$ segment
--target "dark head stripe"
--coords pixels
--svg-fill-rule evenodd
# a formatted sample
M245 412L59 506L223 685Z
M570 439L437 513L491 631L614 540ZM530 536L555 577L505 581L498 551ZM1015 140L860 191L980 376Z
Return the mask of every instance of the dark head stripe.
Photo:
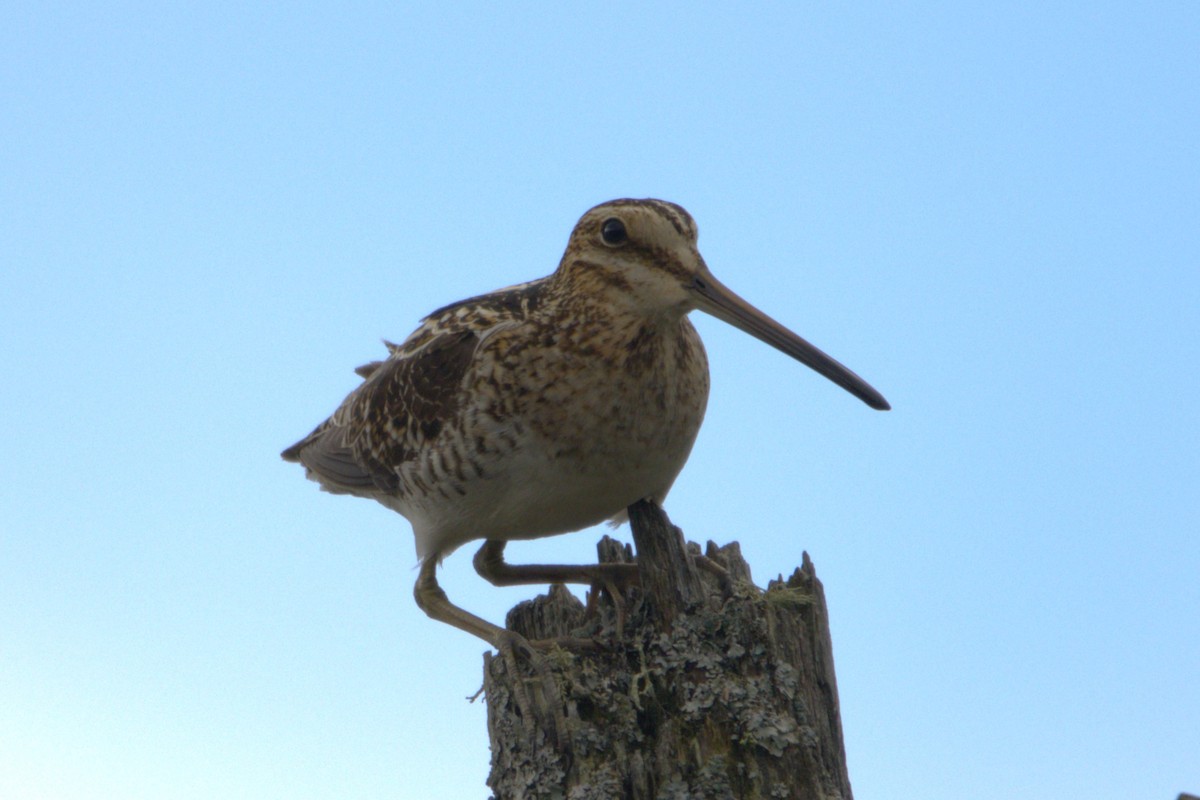
M693 219L685 209L675 203L651 198L641 199L622 198L602 204L604 208L630 207L651 209L667 220L681 236L691 238L696 236L696 227Z

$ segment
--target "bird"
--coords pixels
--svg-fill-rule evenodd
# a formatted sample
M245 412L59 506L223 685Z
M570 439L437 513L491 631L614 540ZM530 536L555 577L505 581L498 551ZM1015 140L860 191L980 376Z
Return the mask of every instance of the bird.
M627 576L628 565L509 565L502 556L506 542L569 533L606 521L622 522L629 506L644 498L661 505L690 455L707 407L710 379L705 348L687 315L697 309L740 329L807 366L878 411L891 408L885 398L862 378L734 293L714 277L697 248L698 225L682 206L658 199L617 199L590 208L575 224L557 269L550 275L447 305L429 314L402 344L385 342L389 355L355 370L364 379L326 420L281 454L329 492L373 499L407 518L414 532L419 568L413 596L427 616L477 636L499 649L511 645L511 632L451 603L437 582L436 569L447 555L468 542L484 540L474 560L476 571L496 585L551 582L590 583Z

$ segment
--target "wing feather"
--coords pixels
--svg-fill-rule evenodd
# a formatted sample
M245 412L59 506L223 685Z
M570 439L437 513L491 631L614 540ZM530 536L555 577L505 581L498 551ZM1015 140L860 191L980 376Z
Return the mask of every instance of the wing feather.
M413 335L422 338L418 349L397 348L390 359L360 368L366 379L343 403L333 415L302 440L282 452L283 459L304 464L310 476L330 492L369 495L380 491L391 492L399 488L398 467L412 459L424 443L437 436L458 412L462 399L462 383L480 338L472 329L431 334L426 330Z
M416 458L458 416L466 395L465 380L480 343L498 331L508 328L536 312L545 297L546 277L448 305L427 316L420 327L400 345L384 341L389 353L387 360L372 362L355 370L364 380L326 421L282 454L283 459L305 465L308 475L330 492L371 496L400 490L400 467Z

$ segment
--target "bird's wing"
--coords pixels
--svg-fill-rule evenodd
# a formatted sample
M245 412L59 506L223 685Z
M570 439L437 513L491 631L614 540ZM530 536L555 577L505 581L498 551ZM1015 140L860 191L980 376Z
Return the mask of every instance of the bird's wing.
M328 491L368 496L400 488L398 469L458 415L463 398L463 380L481 343L529 317L541 304L548 279L543 278L445 306L428 315L417 330L400 345L385 341L389 354L388 360L372 362L355 370L365 381L349 395L333 415L302 440L282 452L283 459L304 464L310 476Z
M282 453L283 459L304 464L310 476L331 492L369 495L380 491L389 492L399 488L398 468L431 439L458 413L462 382L481 338L474 329L437 330L436 326L423 326L386 361L373 363L359 370L366 379L329 418L309 435Z

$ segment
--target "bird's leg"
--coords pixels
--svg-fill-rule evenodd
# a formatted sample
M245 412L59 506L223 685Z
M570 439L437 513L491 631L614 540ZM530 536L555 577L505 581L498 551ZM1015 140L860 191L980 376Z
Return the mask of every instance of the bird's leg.
M436 580L437 558L430 557L422 563L414 590L414 596L418 605L430 618L453 626L483 639L500 652L511 675L515 699L531 738L534 732L533 723L538 706L532 703L523 681L516 657L518 653L525 657L541 680L544 694L542 709L549 708L553 717L550 725L543 727L557 740L567 730L561 694L545 658L527 639L516 632L499 627L451 603Z
M717 561L706 554L694 553L693 560L698 566L706 571L716 579L718 588L725 600L733 596L733 581L728 571Z
M639 583L637 564L615 563L603 563L591 565L510 565L504 559L505 540L486 540L473 559L474 567L480 576L497 586L505 586L550 583L580 583L590 585L594 593L603 587L612 599L616 613L616 637L622 639L625 619L624 589ZM562 642L567 649L581 649L582 643L571 638Z
M414 596L417 604L430 618L442 622L479 637L498 649L505 630L451 603L436 580L437 558L429 557L422 563L414 590Z
M596 586L603 585L611 591L612 585L624 589L638 583L637 564L610 563L589 565L511 565L505 562L503 554L506 542L502 540L487 540L474 557L473 564L478 574L496 586L505 586L549 583L578 583Z

